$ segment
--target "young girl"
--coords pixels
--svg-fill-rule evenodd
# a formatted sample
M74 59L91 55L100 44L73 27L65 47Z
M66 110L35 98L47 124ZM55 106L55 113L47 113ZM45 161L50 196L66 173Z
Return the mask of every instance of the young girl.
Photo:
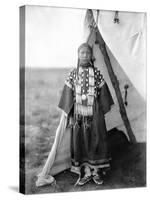
M66 114L68 121L67 126L71 128L71 171L79 174L79 178L76 184L83 185L92 179L97 184L102 184L103 182L102 173L104 168L109 168L110 166L109 162L110 158L110 154L108 149L107 138L107 133L104 116L110 109L113 102L112 98L107 85L99 69L94 66L92 58L93 56L92 48L86 43L83 43L78 49L78 64L77 68L72 70L69 76L65 82L65 84L59 104L59 108L61 108Z

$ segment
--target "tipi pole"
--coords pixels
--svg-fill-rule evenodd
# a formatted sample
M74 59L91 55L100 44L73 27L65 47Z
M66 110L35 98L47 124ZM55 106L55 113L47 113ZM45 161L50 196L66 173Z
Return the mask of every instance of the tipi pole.
M107 52L106 46L104 41L100 33L97 28L96 33L96 43L98 44L104 58L105 63L107 68L110 79L114 88L119 105L120 113L126 129L127 131L127 133L130 139L131 143L136 143L136 139L134 135L128 118L124 104L121 92L119 87L119 83L115 74L112 67L109 56Z

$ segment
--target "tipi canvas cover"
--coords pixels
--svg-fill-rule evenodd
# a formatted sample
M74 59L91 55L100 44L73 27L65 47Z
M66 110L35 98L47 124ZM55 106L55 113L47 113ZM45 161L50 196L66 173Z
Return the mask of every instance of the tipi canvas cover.
M95 59L95 65L99 67L105 79L109 86L112 95L115 102L115 105L112 110L108 113L106 117L107 129L109 130L115 127L122 130L126 133L126 132L120 113L117 98L108 73L104 58L99 48L99 44L95 44L96 38L96 32L91 30L91 26L98 26L98 29L102 36L104 41L105 41L106 47L113 70L119 82L119 86L124 100L125 102L125 86L128 85L127 94L127 106L125 106L130 124L137 141L139 142L146 141L146 15L143 13L139 13L119 12L118 16L119 20L119 23L114 23L115 11L104 11L88 10L86 14L84 30L85 35L83 37L87 40L88 39L89 44L93 47Z

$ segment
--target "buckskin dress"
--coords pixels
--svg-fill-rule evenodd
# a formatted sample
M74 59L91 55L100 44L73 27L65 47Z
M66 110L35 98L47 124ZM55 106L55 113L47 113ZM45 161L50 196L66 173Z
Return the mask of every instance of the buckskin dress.
M105 114L110 111L111 107L114 103L108 87L99 69L91 64L87 64L83 66L79 66L79 70L75 69L72 70L69 75L65 82L60 101L58 106L67 114L68 123L67 124L71 129L71 143L70 141L71 149L71 171L80 174L81 167L87 165L92 169L105 169L110 167L110 154L107 141L107 133L105 121Z

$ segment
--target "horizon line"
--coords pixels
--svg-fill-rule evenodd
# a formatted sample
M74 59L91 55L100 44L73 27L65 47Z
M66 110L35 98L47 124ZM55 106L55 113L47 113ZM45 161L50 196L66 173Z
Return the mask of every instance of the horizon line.
M51 68L52 69L57 68L61 69L60 68L64 69L62 68L73 68L73 66L25 66L25 68L34 68L32 69L36 68L40 68L39 69L43 68L47 69Z

